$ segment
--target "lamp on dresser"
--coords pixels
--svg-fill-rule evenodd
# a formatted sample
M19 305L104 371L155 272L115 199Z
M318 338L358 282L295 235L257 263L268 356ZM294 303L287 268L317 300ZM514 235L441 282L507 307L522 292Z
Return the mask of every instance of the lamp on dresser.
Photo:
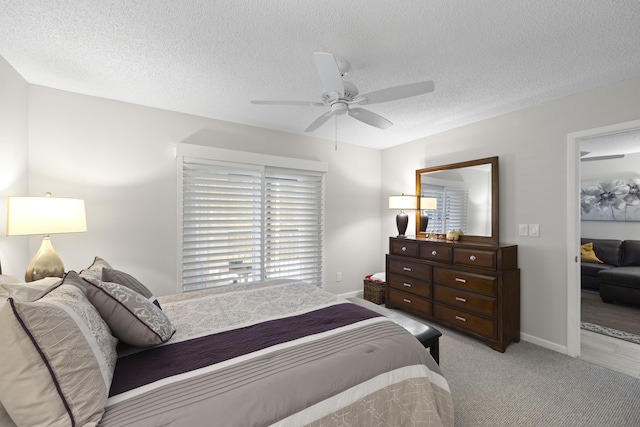
M408 223L408 215L403 210L416 210L418 198L414 195L405 195L404 193L400 195L393 195L389 196L389 209L401 210L396 216L396 221L398 232L398 238L404 238Z
M67 198L54 198L47 192L45 197L7 197L7 206L6 236L23 235L43 235L42 244L28 266L25 275L25 280L29 282L47 277L62 277L64 273L64 265L51 244L50 235L62 233L84 232L87 230L84 200Z

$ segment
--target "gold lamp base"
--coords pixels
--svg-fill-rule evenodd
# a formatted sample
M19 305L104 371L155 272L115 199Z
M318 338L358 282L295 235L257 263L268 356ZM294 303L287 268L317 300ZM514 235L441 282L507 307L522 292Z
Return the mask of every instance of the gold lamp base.
M64 267L62 261L55 251L51 243L49 236L44 236L41 246L29 264L26 271L25 276L26 282L30 282L47 277L63 277L64 273Z

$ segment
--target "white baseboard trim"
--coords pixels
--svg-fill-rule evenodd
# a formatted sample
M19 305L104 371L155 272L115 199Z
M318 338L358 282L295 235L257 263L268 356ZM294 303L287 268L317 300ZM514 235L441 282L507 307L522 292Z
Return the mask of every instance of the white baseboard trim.
M521 340L526 341L551 350L558 352L562 354L569 355L567 346L563 346L528 334L522 333L520 335Z
M361 289L360 291L356 291L340 294L337 295L344 298L363 297L363 292Z

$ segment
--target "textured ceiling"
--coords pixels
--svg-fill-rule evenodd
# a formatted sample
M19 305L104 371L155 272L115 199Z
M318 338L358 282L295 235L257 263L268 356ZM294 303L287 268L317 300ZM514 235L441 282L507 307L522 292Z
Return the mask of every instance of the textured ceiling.
M343 115L337 121L337 138L341 141L377 148L383 148L599 86L640 75L640 0L447 0L352 0L186 1L164 0L0 0L0 53L29 83L107 98L299 134L326 109L322 107L302 107L251 105L253 99L319 101L323 91L312 57L314 51L335 53L351 63L351 72L346 76L362 93L391 86L433 79L434 93L366 107L395 123L389 130L376 129ZM332 141L336 136L335 121L331 120L311 135Z

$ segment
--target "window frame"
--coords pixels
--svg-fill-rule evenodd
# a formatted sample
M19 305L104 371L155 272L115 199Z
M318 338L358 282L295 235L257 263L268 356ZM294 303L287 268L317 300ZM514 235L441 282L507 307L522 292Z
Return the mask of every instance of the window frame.
M230 166L234 164L240 167L247 167L283 169L321 173L322 194L325 194L325 175L328 170L328 163L318 161L285 157L225 149L195 144L181 143L176 146L177 186L177 254L177 293L186 292L183 288L183 244L184 234L183 229L184 213L184 187L183 164L186 158L201 159L209 163ZM321 258L325 260L325 227L322 227L322 237ZM325 212L324 210L326 197L322 197L321 206L322 223L326 224ZM260 236L260 243L264 252L265 237L262 229ZM321 269L320 287L324 287L324 264ZM264 221L264 207L262 207L261 217ZM263 172L263 192L265 185ZM261 271L262 279L265 273Z

